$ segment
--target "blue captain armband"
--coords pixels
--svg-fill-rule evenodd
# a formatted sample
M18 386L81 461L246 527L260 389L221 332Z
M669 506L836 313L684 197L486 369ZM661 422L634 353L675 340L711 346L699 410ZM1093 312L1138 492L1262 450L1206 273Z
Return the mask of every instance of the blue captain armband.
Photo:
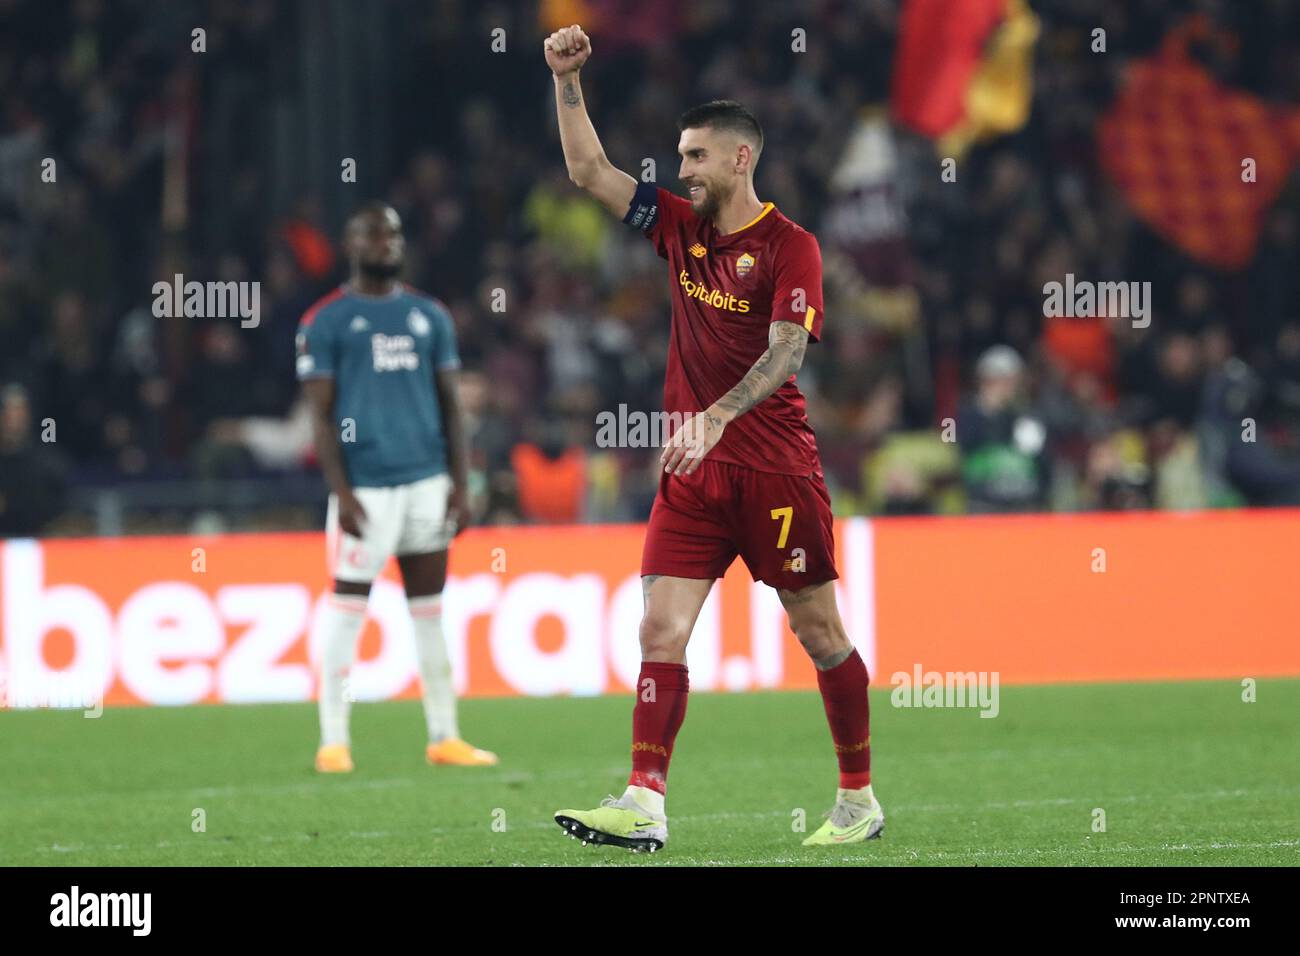
M622 221L644 232L648 232L657 222L659 211L658 187L656 183L639 182L637 186L628 211Z

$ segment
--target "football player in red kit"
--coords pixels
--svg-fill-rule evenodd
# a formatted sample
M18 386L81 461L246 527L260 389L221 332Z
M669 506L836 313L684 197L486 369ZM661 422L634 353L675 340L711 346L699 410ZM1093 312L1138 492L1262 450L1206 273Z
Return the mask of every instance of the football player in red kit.
M633 716L632 769L626 791L593 810L561 810L555 819L573 838L654 852L667 842L666 781L674 740L685 716L688 688L685 652L696 618L714 583L739 554L754 577L776 589L796 635L815 665L840 771L836 802L823 826L803 842L807 845L853 843L880 835L885 817L870 788L868 673L844 628L837 609L831 505L803 397L795 382L808 342L819 340L824 320L820 252L815 238L755 194L753 176L764 143L760 126L739 103L718 100L687 111L679 120L680 179L689 192L689 201L651 183L640 183L609 163L587 113L578 76L592 49L587 35L577 25L556 31L544 43L545 58L553 73L563 151L570 178L626 223L642 231L669 265L672 317L663 409L684 421L662 451L660 484L647 529L641 568L645 608L640 630L642 666Z

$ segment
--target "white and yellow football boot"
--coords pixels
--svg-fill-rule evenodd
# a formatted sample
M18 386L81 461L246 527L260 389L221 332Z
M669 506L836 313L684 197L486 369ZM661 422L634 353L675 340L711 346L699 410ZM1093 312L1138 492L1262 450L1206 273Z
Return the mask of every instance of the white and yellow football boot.
M837 800L827 819L818 830L803 840L803 846L826 846L856 843L880 837L883 832L885 819L881 807L868 786L862 790L837 789Z
M563 809L556 812L555 819L571 838L579 840L585 845L610 845L626 848L633 852L656 852L665 846L668 836L666 815L647 812L628 792L617 799L611 795L603 800L599 808L588 810Z

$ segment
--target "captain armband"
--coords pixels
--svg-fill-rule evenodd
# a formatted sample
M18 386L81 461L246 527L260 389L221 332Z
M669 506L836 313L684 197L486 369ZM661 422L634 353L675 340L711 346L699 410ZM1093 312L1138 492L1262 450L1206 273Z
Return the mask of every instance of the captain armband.
M659 212L658 188L656 183L638 183L627 213L622 221L627 224L644 232L648 232L657 221Z

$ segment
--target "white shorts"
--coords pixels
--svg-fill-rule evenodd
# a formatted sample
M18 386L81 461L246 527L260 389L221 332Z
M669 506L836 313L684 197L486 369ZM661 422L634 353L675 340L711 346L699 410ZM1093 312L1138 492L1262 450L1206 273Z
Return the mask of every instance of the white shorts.
M382 571L390 557L443 551L448 548L456 528L447 519L447 506L452 483L449 475L441 474L408 484L389 487L359 487L354 491L366 513L361 539L343 532L338 523L338 503L336 495L330 494L327 517L327 565L335 580L357 583L371 583Z

